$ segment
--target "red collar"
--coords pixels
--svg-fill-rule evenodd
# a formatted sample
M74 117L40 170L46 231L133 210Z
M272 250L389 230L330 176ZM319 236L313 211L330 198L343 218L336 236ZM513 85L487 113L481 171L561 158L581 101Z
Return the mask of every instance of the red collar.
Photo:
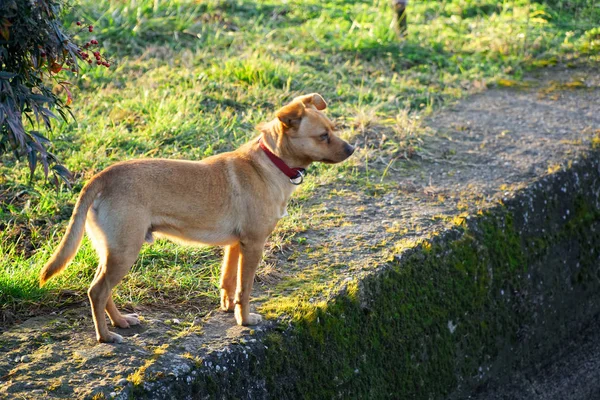
M284 174L290 178L290 182L295 185L298 185L302 183L305 172L305 168L291 168L280 158L270 151L259 137L259 144L261 148L266 154L268 157Z

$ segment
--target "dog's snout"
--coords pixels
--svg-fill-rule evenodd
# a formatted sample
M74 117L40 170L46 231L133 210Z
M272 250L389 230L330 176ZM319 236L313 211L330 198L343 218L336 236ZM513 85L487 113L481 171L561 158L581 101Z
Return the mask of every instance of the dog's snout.
M355 149L355 147L349 144L346 144L344 150L348 157L352 155L354 153Z

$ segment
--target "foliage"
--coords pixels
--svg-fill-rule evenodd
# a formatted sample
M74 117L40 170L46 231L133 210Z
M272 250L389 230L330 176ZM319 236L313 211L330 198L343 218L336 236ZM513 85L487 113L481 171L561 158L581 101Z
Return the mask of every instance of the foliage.
M78 60L92 64L87 50L96 40L86 43L83 48L76 44L61 24L60 16L65 4L65 0L4 0L0 6L0 155L11 151L18 157L27 156L31 179L37 167L40 163L47 178L50 165L57 185L59 177L68 183L70 173L64 166L60 165L56 156L48 150L51 143L38 129L43 128L50 130L52 126L51 119L58 118L50 109L55 109L65 121L70 112L69 105L72 100L67 77L63 71L65 68L74 74L79 72ZM53 84L67 94L66 102L62 99L52 86ZM96 58L99 64L106 66L107 61ZM93 32L93 26L85 27L89 32Z

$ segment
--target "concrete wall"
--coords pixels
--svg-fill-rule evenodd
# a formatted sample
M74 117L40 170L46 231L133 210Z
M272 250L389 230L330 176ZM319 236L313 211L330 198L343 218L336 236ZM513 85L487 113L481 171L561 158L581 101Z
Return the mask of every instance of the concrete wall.
M210 355L185 377L149 382L132 390L135 397L178 398L389 398L414 399L464 398L492 376L500 380L514 369L530 365L552 351L559 342L584 326L600 309L600 166L597 153L592 153L567 169L546 177L481 215L469 218L465 223L397 256L357 282L351 282L324 306L303 309L304 318L289 325L272 324L257 334L257 342L233 344L227 351ZM217 364L229 367L216 369Z

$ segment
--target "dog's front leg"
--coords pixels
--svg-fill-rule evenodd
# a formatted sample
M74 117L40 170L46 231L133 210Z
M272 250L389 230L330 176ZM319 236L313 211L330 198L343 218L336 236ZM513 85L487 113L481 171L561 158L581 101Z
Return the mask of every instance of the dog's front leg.
M236 322L240 325L257 325L262 319L260 315L249 312L249 299L252 288L256 270L261 260L264 245L264 241L246 241L240 242L240 259L237 280L237 286L235 298L235 316Z
M225 247L224 256L222 267L220 284L221 292L221 309L226 312L233 312L235 305L234 297L236 292L237 277L238 273L240 249L239 243L238 243Z

